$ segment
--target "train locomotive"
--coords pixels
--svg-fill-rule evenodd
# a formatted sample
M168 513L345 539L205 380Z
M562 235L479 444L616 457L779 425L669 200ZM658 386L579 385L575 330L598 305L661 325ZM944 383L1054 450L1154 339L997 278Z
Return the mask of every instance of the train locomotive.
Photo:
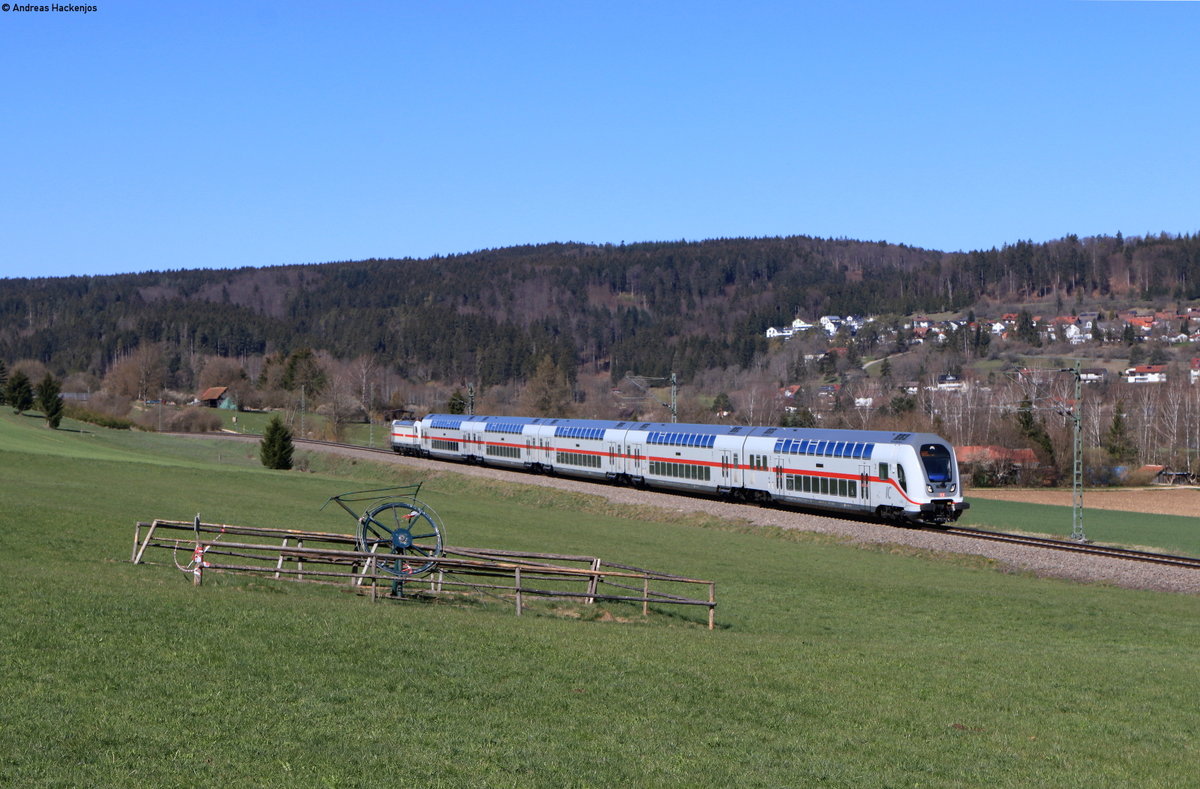
M397 420L392 423L391 447L396 453L558 474L590 480L725 497L736 501L769 502L924 524L944 524L956 521L969 504L965 504L954 449L945 439L926 433L665 423L529 417L432 414L418 420Z

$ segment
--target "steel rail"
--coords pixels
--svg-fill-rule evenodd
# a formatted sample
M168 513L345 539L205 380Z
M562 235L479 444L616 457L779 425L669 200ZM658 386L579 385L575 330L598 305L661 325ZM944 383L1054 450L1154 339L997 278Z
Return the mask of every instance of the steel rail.
M1196 557L1157 553L1133 549L1056 539L959 527L943 527L931 530L957 536L1043 548L1134 561L1138 561L1189 568L1200 569L1200 558Z

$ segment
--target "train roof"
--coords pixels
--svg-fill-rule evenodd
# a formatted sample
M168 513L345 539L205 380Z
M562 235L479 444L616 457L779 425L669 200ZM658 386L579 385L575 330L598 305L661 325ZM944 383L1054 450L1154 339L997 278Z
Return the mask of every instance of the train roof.
M810 428L646 422L638 420L610 420L507 416L430 414L423 418L435 427L460 427L465 422L486 424L485 430L503 432L519 432L527 424L605 430L609 429L646 431L658 433L671 433L818 440L831 440L878 443L900 443L914 445L929 443L949 443L937 434L912 432L821 428Z

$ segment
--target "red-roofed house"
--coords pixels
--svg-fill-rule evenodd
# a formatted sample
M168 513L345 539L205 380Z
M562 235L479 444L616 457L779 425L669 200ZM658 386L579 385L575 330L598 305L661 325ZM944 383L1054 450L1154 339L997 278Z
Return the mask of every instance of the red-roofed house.
M1126 369L1123 373L1126 383L1165 383L1167 380L1166 365L1140 365Z

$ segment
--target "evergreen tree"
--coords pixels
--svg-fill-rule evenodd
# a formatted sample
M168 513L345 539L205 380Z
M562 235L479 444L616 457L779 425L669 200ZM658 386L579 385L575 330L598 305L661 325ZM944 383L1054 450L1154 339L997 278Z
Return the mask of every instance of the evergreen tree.
M792 411L785 411L781 417L779 424L784 427L805 428L813 428L817 427L817 421L815 416L809 408L805 407L800 407Z
M1041 462L1050 466L1056 466L1055 452L1052 441L1043 424L1034 414L1031 400L1027 399L1022 401L1017 411L1017 425L1021 433L1032 445Z
M260 446L260 459L264 466L271 469L287 470L292 468L293 464L292 460L294 449L291 431L283 423L279 416L275 414L266 427Z
M284 363L280 384L281 388L290 391L295 391L303 388L307 396L314 397L324 389L328 380L328 376L311 348L303 348L292 353Z
M466 414L467 401L461 389L456 389L448 400L446 408L448 414Z
M719 415L732 413L734 409L732 401L727 393L721 391L714 399L712 406L712 411Z
M33 407L34 397L32 386L28 377L23 371L18 371L10 377L7 384L5 400L14 409L14 413L20 414Z
M1118 401L1114 409L1112 422L1102 442L1103 447L1116 462L1125 463L1133 461L1137 455L1137 449L1129 435L1124 413L1124 406L1123 401Z
M57 429L63 416L64 406L60 393L61 389L59 382L48 372L36 388L36 401L39 409L43 412L47 426L53 429Z
M1026 310L1021 310L1018 315L1016 327L1016 334L1018 339L1031 345L1037 347L1041 346L1040 334L1031 314Z
M565 374L554 362L550 356L546 355L541 360L534 375L528 382L525 397L533 416L565 417L571 406L573 394Z

